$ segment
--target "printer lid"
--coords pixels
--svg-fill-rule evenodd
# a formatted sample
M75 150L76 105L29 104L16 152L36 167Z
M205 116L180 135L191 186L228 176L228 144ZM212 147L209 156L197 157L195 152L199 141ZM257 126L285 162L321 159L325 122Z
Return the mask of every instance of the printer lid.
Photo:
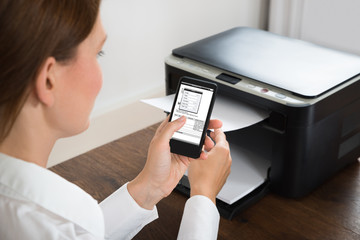
M173 50L174 55L194 60L203 63L277 87L294 93L303 97L314 98L320 95L352 78L360 73L360 58L359 56L327 48L307 42L282 36L265 31L246 27L237 27Z

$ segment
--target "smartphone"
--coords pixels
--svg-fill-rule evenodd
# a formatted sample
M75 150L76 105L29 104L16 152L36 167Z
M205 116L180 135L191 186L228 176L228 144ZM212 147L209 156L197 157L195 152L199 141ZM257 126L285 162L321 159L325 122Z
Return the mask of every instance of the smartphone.
M188 77L182 77L179 82L170 115L169 121L174 121L182 116L186 116L186 123L182 128L175 132L170 141L170 146L171 152L181 155L193 158L198 158L202 151L207 129L212 111L216 96L217 90L217 86L216 84Z

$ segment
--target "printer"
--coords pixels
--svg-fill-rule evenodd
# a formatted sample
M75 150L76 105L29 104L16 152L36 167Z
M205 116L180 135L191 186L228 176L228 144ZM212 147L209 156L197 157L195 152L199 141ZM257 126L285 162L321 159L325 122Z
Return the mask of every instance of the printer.
M269 112L269 117L258 123L243 129L226 133L232 151L232 143L268 162L263 182L236 202L230 204L217 198L217 206L221 215L230 219L238 212L253 204L270 191L285 197L298 198L306 195L350 163L357 161L360 154L360 57L355 55L327 48L307 42L282 36L265 31L246 27L237 27L175 49L165 60L166 95L175 93L180 77L187 76L218 84L218 96L224 96L231 99ZM185 174L176 189L189 195L189 183ZM233 162L242 161L241 157L232 156ZM238 174L232 170L231 174Z

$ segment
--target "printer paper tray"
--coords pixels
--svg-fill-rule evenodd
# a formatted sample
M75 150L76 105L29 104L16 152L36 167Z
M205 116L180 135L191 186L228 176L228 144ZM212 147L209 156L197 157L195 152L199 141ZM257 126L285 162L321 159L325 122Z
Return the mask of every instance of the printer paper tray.
M246 209L261 199L268 193L270 184L269 181L265 181L264 183L259 186L254 190L239 200L232 204L231 205L224 202L218 199L216 199L216 205L218 209L221 216L227 219L231 220L235 215L236 214ZM190 191L188 180L187 176L184 176L179 183L176 188L178 191L188 196L190 196Z
M229 141L232 160L231 172L225 184L217 197L217 205L222 216L228 218L232 218L235 213L244 209L254 202L258 201L268 190L268 173L271 165L269 160L264 157L270 155L271 147L267 146L259 141L253 142L247 137L258 127L254 126L255 127L246 128L242 130L226 133L228 142ZM183 193L189 195L189 190L190 186L186 174L184 176L178 185L177 189Z

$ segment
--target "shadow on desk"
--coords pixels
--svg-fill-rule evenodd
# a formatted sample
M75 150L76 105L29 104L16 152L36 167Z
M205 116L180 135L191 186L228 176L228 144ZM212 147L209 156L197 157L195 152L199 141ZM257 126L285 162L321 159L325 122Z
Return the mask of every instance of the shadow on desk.
M296 239L324 239L328 240L353 239L360 239L360 163L355 163L346 168L306 197L294 200L281 197L270 193L257 203L243 212L234 217L231 221L221 218L218 239L245 239L254 240L259 239L263 240ZM141 170L146 160L148 146L158 125L157 124L105 145L60 164L49 169L82 188L100 202L125 183L133 179ZM171 195L161 201L157 206L159 214L159 218L145 227L134 239L175 239L179 228L183 210L187 198L175 190Z

